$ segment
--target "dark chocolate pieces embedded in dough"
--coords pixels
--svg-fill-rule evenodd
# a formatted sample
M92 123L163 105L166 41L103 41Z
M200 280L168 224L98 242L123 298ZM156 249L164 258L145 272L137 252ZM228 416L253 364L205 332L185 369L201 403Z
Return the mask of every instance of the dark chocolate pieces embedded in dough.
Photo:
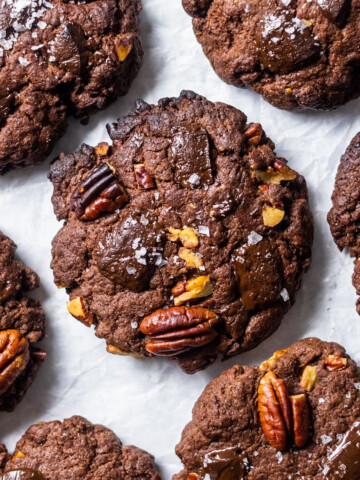
M278 9L261 19L257 29L256 42L259 59L263 67L269 70L273 73L285 74L300 68L318 57L321 49L320 44L311 30L310 25L295 16L291 10L283 9Z
M31 469L26 468L22 468L24 469L9 470L2 474L0 474L0 480L45 480L45 478L39 471Z
M345 434L342 438L339 443L331 453L323 471L326 476L329 480L355 480L358 478L360 470L360 422L356 421L352 426Z
M352 0L316 0L321 10L325 15L331 22L337 22L341 25L343 25L350 10L351 6Z

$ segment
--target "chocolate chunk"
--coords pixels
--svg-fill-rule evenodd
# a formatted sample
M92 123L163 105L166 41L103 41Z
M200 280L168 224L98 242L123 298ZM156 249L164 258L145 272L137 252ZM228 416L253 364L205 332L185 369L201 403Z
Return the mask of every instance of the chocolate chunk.
M260 21L256 36L256 44L258 51L259 59L263 67L273 72L278 72L282 74L290 72L312 60L320 54L320 44L314 36L310 27L305 22L294 16L289 10L276 10L275 12L267 15Z
M329 459L324 471L326 472L328 480L354 480L358 478L360 470L360 422L357 420L344 436L334 451L330 454Z
M202 476L202 478L212 480L237 480L245 476L249 472L247 458L240 448L231 448L218 449L206 454L203 460L203 466L199 471Z
M162 231L154 218L147 214L137 214L132 212L116 226L113 231L107 234L104 240L99 242L99 247L95 254L100 272L115 283L133 291L142 291L147 287L152 276L157 266L161 266L164 261L162 254L163 249L162 245L164 237Z
M337 22L342 25L345 21L350 11L351 5L351 0L317 0L317 4L318 3L321 10L328 19L332 22Z
M251 310L263 307L275 301L279 296L282 286L282 282L279 270L279 260L277 252L272 249L268 240L264 239L256 244L245 245L235 251L233 257L233 263L234 269L238 278L240 292L243 304L247 310Z
M206 132L193 133L189 132L183 132L173 136L171 149L175 168L175 176L176 180L183 188L192 189L209 185L213 183L213 179L211 166L210 149L208 136Z
M44 476L38 471L33 469L23 468L24 469L10 470L1 475L0 476L0 480L45 480Z
M85 43L86 41L84 33L79 25L68 23L63 26L59 33L55 36L54 43L51 47L51 53L55 58L61 67L75 75L80 75L83 66L85 66L86 60L86 56L81 53L85 52Z

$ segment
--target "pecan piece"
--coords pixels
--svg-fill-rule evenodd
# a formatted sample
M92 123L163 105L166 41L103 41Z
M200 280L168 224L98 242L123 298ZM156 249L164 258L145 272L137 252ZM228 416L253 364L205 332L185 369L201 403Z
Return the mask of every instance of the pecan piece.
M128 56L132 50L133 46L130 42L120 35L118 35L115 39L115 47L118 58L120 62L123 62Z
M69 302L67 302L67 307L70 314L75 318L83 323L87 326L91 326L93 322L93 317L91 313L89 313L87 308L82 298L81 297L77 297L75 298Z
M217 333L212 327L219 321L219 317L213 312L201 307L186 307L174 307L164 310L159 310L144 318L140 326L140 331L146 335L146 350L153 355L170 356L178 355L191 349L200 347L209 343L216 338Z
M263 131L261 125L258 123L252 123L254 124L250 124L244 134L247 139L249 144L253 146L258 146L261 140Z
M134 167L134 171L136 180L141 190L142 189L146 189L144 190L155 188L155 184L153 179L146 169L144 164L135 164Z
M325 365L328 371L333 371L345 369L347 366L347 360L346 358L338 357L333 355L329 355L325 361Z
M270 371L261 379L258 390L258 409L260 416L260 420L264 434L271 445L278 450L282 451L286 449L288 432L291 432L291 414L289 396L284 381L277 378L274 372Z
M110 213L124 206L127 202L128 198L123 187L117 181L111 168L108 163L103 163L90 172L87 177L74 192L70 201L70 210L74 212L77 218L84 220L92 220L96 219L103 213Z
M103 156L107 156L109 152L110 147L108 143L106 142L101 142L95 147L94 148L95 154Z
M273 206L265 205L262 212L263 220L264 225L270 227L274 227L282 222L283 219L285 215L284 209L280 209Z
M309 365L304 368L301 378L300 384L303 389L308 392L311 392L315 386L315 385L317 381L317 373L316 366L311 366Z
M263 362L262 363L259 367L260 372L261 371L265 371L269 368L272 368L278 358L279 358L289 351L289 348L284 348L286 349L279 350L274 353L271 357Z
M0 332L0 395L6 392L24 370L29 362L29 345L27 339L21 336L19 330L7 330Z
M176 306L180 306L188 301L209 296L213 293L213 287L210 280L210 276L199 276L188 281L178 282L172 290L172 293L174 297L174 303Z
M178 254L179 258L185 260L186 264L187 267L193 269L198 269L204 267L204 262L202 258L191 250L184 247L181 247Z
M168 240L174 242L180 241L185 248L191 249L196 248L199 244L198 235L196 231L191 227L186 227L181 229L177 229L170 227L166 229L169 233L167 236Z
M282 181L286 181L293 180L297 177L297 173L286 165L278 160L274 162L273 167L268 167L266 171L260 170L254 170L255 175L262 181L266 184L280 185Z
M306 443L308 439L309 435L310 427L310 418L309 411L306 394L300 394L289 396L290 400L293 422L294 444L299 448L303 447Z

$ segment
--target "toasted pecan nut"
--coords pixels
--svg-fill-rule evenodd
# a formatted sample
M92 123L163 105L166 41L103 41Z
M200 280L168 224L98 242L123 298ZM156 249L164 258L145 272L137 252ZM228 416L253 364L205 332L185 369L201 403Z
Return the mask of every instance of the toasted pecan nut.
M110 344L108 344L106 349L108 353L110 353L114 355L125 356L131 356L135 358L140 358L143 356L135 352L129 352L122 349L114 345Z
M289 396L290 400L293 422L294 444L299 448L303 447L306 443L308 439L310 430L310 417L306 394L301 394L297 395Z
M244 134L247 139L249 144L253 146L257 146L260 143L263 131L261 125L258 123L252 123L254 124L250 124Z
M134 171L136 180L140 188L145 190L155 188L155 184L153 179L149 173L146 169L144 164L135 164L134 167Z
M197 254L190 249L183 247L182 246L179 250L178 256L186 262L186 266L191 269L198 269L204 266L204 262L202 258Z
M289 348L285 348L277 351L268 359L263 362L262 363L259 367L260 372L261 371L265 371L269 369L270 368L272 368L278 358L279 358L289 351Z
M93 318L92 314L88 312L87 308L82 298L81 297L77 297L75 298L69 302L67 302L67 307L70 314L75 318L83 323L88 326L91 326L93 322Z
M206 275L204 276L200 276L184 282L180 282L172 289L172 293L174 297L174 302L175 306L180 306L188 301L209 296L213 293L213 287L210 280L210 276Z
M279 185L283 181L289 181L293 180L297 177L297 173L286 165L279 161L275 161L273 167L268 167L266 171L260 170L254 170L255 175L263 182L268 185L271 184Z
M94 148L95 154L103 156L107 156L109 152L110 147L108 143L106 142L101 142L95 147Z
M117 181L109 164L103 163L92 171L74 192L70 201L70 210L74 212L77 218L84 220L93 220L98 218L101 214L113 212L119 208L123 207L128 201L128 197L123 188Z
M169 233L167 236L168 240L175 242L180 241L185 248L191 249L195 248L199 245L198 234L192 227L186 227L181 229L177 229L170 227L166 229Z
M213 312L201 307L173 307L165 310L159 310L144 318L140 326L140 331L147 335L145 348L148 352L155 355L168 356L178 355L193 348L197 348L213 341L216 337L217 333L212 327L219 321L219 317Z
M283 219L285 215L285 214L284 210L273 206L267 205L265 205L262 212L263 220L264 225L270 227L274 227L279 224L280 224Z
M304 368L301 378L300 384L303 389L308 392L311 392L315 386L317 381L317 373L316 366L311 366L309 365Z
M328 371L333 371L345 369L347 366L347 360L346 358L338 357L333 355L329 355L325 361L325 365Z
M118 35L115 39L115 47L118 58L120 62L124 62L132 50L133 46L130 42L120 35Z
M0 395L6 392L25 369L29 361L29 344L26 338L22 337L18 330L6 330L0 332Z
M270 371L261 379L258 390L258 409L260 416L260 420L264 434L271 445L278 450L285 450L287 445L288 432L291 431L291 414L289 396L284 381L277 378L274 372Z

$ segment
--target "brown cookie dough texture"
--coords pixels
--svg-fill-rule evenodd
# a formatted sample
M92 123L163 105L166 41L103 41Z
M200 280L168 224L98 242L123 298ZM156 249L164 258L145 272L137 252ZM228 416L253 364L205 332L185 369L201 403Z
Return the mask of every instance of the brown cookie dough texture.
M88 0L84 1L52 0L0 0L0 174L15 169L39 163L49 154L54 144L65 132L67 115L73 115L86 121L89 114L103 108L118 96L126 94L139 69L143 54L139 34L139 14L141 7L140 0Z
M237 480L241 479L262 480L358 480L360 468L360 369L340 345L321 341L315 338L308 338L295 343L288 348L279 351L258 367L235 366L223 373L207 386L195 405L191 422L186 426L176 450L184 465L184 470L172 480Z
M56 284L67 289L70 296L69 311L86 325L94 325L97 337L106 339L109 352L137 356L168 356L177 360L183 370L192 373L209 365L220 355L225 358L253 348L277 329L283 316L294 302L303 272L309 267L314 225L308 204L305 179L286 166L286 161L276 156L273 143L266 136L259 124L248 124L245 115L231 106L210 102L192 92L183 92L179 98L163 99L155 106L139 101L129 115L108 127L113 146L101 145L95 148L84 145L74 154L62 155L52 166L50 178L54 186L53 204L57 218L67 221L54 240L52 266Z
M183 5L186 11L193 19L193 28L198 40L216 72L224 81L239 87L248 86L261 95L270 103L280 108L289 109L331 109L339 106L360 95L360 6L357 0L183 0Z
M12 411L22 398L33 381L38 369L45 358L45 352L35 347L35 343L43 338L45 334L45 317L39 301L28 298L23 295L28 291L36 289L39 285L39 279L35 272L25 266L14 258L16 246L10 239L0 232L0 410Z
M45 423L39 423L30 427L17 444L15 452L12 458L6 454L6 450L0 446L0 480L144 480L161 480L155 468L154 459L150 454L133 446L124 446L113 432L101 425L95 425L81 417L75 416L62 422L56 421ZM18 471L17 476L13 476L13 470Z
M360 133L353 138L351 143L342 157L338 169L332 199L333 206L328 215L328 220L333 237L338 247L341 251L348 246L351 257L355 257L355 268L353 276L353 284L356 289L357 294L360 295L360 250L359 245L360 233L358 213L358 204L360 200L360 187L357 180L360 173ZM358 299L356 305L357 310L360 315L360 299Z

